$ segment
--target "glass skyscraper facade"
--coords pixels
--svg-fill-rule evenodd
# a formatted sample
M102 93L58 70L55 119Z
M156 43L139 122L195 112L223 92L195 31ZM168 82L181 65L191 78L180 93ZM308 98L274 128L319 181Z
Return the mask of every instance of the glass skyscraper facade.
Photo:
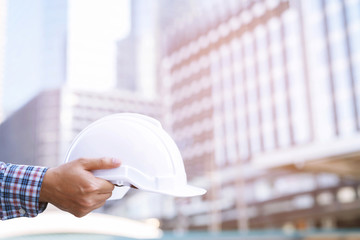
M4 78L4 86L7 90L4 94L4 105L7 116L23 105L42 90L55 88L60 86L65 83L66 77L66 59L67 29L68 19L67 12L68 2L60 0L51 1L37 0L29 2L18 0L7 1L6 9L7 13L6 22L6 49L4 61L5 65ZM23 88L22 94L18 94L18 88Z

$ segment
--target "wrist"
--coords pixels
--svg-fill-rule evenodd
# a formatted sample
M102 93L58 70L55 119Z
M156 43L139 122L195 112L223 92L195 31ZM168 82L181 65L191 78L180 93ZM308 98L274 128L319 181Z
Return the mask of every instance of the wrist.
M46 203L51 201L51 189L53 189L55 185L54 184L54 178L55 172L54 174L54 169L48 169L45 174L43 180L40 192L39 198L39 202L46 202Z

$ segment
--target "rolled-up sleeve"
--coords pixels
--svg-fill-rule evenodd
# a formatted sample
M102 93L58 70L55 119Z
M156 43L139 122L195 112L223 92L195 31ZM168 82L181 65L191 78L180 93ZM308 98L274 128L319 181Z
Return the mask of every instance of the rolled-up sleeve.
M0 208L0 216L2 220L4 220L19 217L35 217L46 209L47 203L39 203L39 197L42 183L47 167L7 164L0 162L0 197L1 203Z

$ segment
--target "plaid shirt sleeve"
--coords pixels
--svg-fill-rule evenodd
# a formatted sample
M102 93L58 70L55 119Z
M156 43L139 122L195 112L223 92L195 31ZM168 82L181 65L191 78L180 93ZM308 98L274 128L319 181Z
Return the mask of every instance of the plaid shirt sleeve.
M7 164L0 162L0 218L3 220L19 217L34 217L45 210L47 206L47 203L39 203L39 198L42 182L47 168L43 167L21 165Z

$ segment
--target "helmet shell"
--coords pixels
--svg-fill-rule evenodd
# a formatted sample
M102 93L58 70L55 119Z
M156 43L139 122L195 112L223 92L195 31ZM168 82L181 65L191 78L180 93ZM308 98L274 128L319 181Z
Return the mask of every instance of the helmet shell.
M187 197L205 194L206 190L191 186L187 184L187 179L182 157L176 144L166 131L162 128L160 122L148 116L134 113L118 113L100 119L91 124L82 131L74 140L66 156L65 162L72 161L79 158L91 158L112 157L121 159L122 164L119 168L92 171L95 176L108 180L118 186L125 186L114 189L112 199L119 199L123 197L132 185L139 189L179 197Z

